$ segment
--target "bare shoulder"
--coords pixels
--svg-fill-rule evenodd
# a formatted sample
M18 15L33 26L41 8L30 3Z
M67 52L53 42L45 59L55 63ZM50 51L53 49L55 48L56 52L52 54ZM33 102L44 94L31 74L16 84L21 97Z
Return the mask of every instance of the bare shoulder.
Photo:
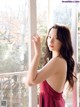
M55 59L52 59L53 61L54 62L58 64L58 63L61 64L67 64L66 60L64 58L60 57L56 57Z
M63 71L67 69L67 63L65 59L60 57L56 57L55 59L52 59L58 71L59 70L61 69Z
M48 65L52 65L52 67L56 67L56 68L60 66L61 67L62 66L63 67L67 66L67 63L65 59L61 57L55 57L57 58L52 58L48 63Z

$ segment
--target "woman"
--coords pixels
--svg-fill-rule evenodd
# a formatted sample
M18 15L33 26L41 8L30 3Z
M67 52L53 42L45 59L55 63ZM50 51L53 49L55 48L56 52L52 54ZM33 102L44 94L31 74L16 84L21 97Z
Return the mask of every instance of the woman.
M37 35L33 37L33 41L34 45L35 54L28 72L26 84L30 86L35 85L40 83L40 92L39 107L65 107L65 102L62 96L63 91L66 81L68 81L71 88L73 88L74 82L74 78L75 76L73 75L74 67L74 61L72 57L73 53L73 50L72 45L70 32L68 28L64 26L57 25L53 25L49 30L48 35L46 41L46 51L44 59L45 59L45 64L42 69L41 68L38 73L38 66L40 60L41 50L41 41L39 36Z

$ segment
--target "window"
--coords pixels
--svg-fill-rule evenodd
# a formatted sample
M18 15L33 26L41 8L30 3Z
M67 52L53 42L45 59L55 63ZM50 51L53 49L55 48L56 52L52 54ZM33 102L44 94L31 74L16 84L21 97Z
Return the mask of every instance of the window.
M27 4L27 0L6 0L8 1L4 0L0 0L0 73L13 72L17 72L27 70L28 66L28 19L27 12L28 14L27 10L28 8Z
M25 88L25 85L23 81L25 73L26 72L23 72L27 70L29 65L28 64L28 45L29 45L28 41L29 37L28 34L29 30L28 23L28 5L27 0L0 0L0 107L29 107L29 92L28 88Z

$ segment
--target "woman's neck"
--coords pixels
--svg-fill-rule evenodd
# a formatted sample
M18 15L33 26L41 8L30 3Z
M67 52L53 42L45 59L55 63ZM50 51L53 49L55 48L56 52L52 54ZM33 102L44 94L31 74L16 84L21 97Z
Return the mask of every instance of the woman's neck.
M54 58L60 56L60 54L58 52L54 51L52 53L52 57Z

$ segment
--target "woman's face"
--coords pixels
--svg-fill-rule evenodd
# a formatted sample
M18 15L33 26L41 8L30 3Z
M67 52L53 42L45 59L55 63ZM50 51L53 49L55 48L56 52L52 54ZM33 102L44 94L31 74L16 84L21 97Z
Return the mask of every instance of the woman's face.
M47 44L50 51L55 51L59 52L59 51L61 47L61 43L62 45L61 40L60 42L57 38L57 29L52 28L49 33L47 40Z

